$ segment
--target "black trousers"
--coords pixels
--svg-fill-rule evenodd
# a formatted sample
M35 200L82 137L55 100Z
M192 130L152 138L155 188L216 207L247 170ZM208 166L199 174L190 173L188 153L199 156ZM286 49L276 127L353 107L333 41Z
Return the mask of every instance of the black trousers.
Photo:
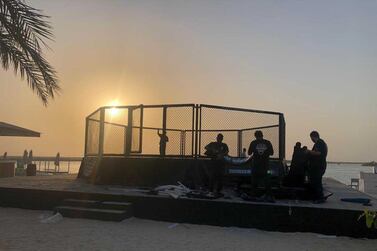
M208 163L207 167L207 171L209 180L209 184L208 187L211 192L221 192L221 191L223 187L223 178L225 170L225 163L221 160L212 160Z
M257 191L259 186L262 185L264 188L264 193L267 195L272 195L271 190L271 185L270 178L268 172L268 165L257 165L259 166L254 166L252 167L251 184L251 195L254 196L258 196Z
M285 186L292 187L304 187L305 185L305 173L307 169L307 167L305 166L295 166L291 165L288 175L284 177L283 181L283 185Z
M166 152L166 144L161 144L161 142L159 148L160 156L165 156Z
M325 172L326 168L326 164L320 164L316 165L311 165L308 172L309 185L309 189L310 197L315 200L320 199L322 199L324 195L323 193L323 189L322 178Z

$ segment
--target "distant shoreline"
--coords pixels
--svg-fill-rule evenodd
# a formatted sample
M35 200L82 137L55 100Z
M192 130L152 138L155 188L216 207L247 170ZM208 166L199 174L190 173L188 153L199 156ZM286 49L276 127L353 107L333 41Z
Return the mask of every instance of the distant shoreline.
M352 164L356 165L371 166L375 166L375 164L372 164L376 162L360 162L344 161L327 161L328 164ZM291 160L287 160L287 162L291 162Z
M53 161L56 159L56 155L54 156L33 156L33 161ZM60 156L60 161L81 161L83 157L70 157ZM22 156L7 156L5 159L6 160L23 160L24 157ZM0 160L4 160L4 158L3 156L0 156Z
M331 164L355 164L362 165L367 163L365 162L360 162L344 161L329 161L326 163Z
M370 166L372 167L377 166L377 162L373 161L369 162L341 162L329 161L326 163L331 164L355 164L365 166Z

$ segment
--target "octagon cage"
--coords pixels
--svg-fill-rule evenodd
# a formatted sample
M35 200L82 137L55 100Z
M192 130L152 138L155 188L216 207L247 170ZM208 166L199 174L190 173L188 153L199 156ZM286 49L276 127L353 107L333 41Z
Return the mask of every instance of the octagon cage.
M204 158L205 146L216 139L218 133L224 134L224 142L229 146L229 156L240 157L243 149L247 150L256 130L262 130L265 139L271 141L275 152L272 158L281 160L285 159L285 122L283 113L248 109L201 104L166 104L160 105L112 106L101 107L86 118L85 147L85 157L124 156L177 158ZM160 135L165 133L168 139L164 156L160 154Z

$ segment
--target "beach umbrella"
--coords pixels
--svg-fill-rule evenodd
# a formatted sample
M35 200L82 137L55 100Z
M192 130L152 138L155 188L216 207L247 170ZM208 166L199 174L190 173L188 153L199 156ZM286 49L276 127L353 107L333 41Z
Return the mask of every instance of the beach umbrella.
M18 126L3 122L0 121L0 136L9 136L28 137L40 137L40 133L35 131L34 131L24 128Z

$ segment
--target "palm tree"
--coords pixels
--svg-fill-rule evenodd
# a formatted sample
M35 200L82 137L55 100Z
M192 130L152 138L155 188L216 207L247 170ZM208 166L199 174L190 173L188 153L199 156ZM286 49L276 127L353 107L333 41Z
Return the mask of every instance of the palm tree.
M36 9L26 4L21 0L0 0L0 59L3 69L8 70L10 66L14 69L15 73L20 75L22 80L26 77L28 85L39 97L42 101L44 105L47 105L50 98L54 98L55 95L59 93L60 88L58 82L56 72L44 57L42 51L42 46L49 48L44 40L52 40L52 28L49 22L45 20L50 18L42 14L41 10Z

